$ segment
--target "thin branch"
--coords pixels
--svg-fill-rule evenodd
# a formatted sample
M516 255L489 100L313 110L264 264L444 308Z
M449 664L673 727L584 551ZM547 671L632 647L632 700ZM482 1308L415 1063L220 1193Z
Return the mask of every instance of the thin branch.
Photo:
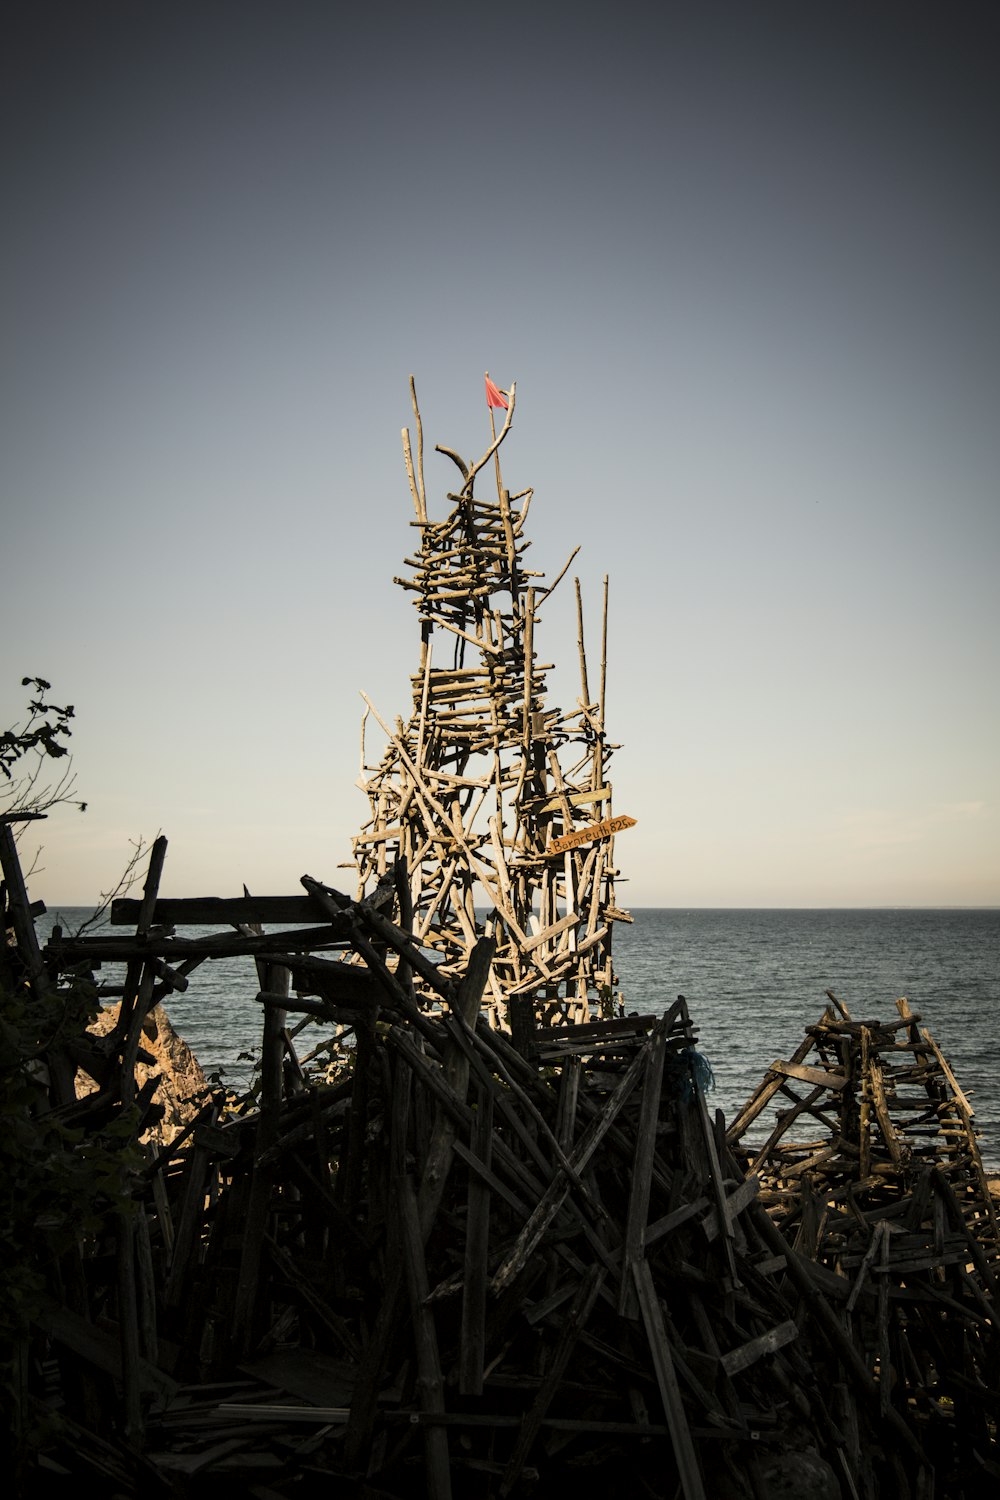
M563 567L550 586L540 591L537 597L539 603L553 593L555 589L567 572L574 559L580 550L580 545L576 545Z
M135 884L142 874L140 867L151 846L149 842L141 834L138 839L129 841L133 851L128 860L124 870L112 890L100 893L98 904L91 916L84 921L74 932L74 938L78 938L90 928L101 924L113 901L125 895ZM161 837L159 830L155 838Z
M414 377L411 373L409 380L411 400L415 418L417 437L417 462L416 471L422 514L421 520L427 521L426 494L424 480L423 453L423 428L416 394Z

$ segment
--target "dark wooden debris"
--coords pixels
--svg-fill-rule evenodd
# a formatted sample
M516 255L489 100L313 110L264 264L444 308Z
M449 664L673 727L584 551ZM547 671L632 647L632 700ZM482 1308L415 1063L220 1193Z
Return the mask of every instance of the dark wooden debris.
M264 1032L261 1091L252 1105L209 1098L187 1133L143 1162L123 1165L121 1208L67 1260L41 1253L50 1296L20 1348L25 1408L58 1417L60 1438L40 1455L49 1477L95 1478L112 1493L308 1495L503 1497L571 1484L577 1494L764 1497L774 1465L808 1447L845 1496L981 1495L996 1471L995 1244L969 1168L922 1162L915 1179L871 1126L867 1180L833 1180L828 1145L803 1145L782 1177L749 1155L742 1134L761 1090L730 1132L707 1112L696 1033L683 997L661 1014L575 1026L521 1025L517 1045L481 1014L492 940L473 946L465 970L444 975L408 933L401 885L392 873L361 903L305 876L301 926L272 936L253 930L265 908L243 897L235 939L257 959ZM105 1108L128 1109L134 1036L163 989L163 965L178 973L220 951L164 931L155 858L133 934L54 940L41 953L4 845L8 927L5 981L58 1000L79 973L115 955L128 971ZM762 1092L796 1088L812 1130L867 1089L874 1120L892 1119L899 1093L855 1083L863 1036L829 1012L788 1068L772 1070ZM904 1035L920 1085L946 1074L939 1055L907 1015L901 1028L868 1028L868 1061ZM307 1037L337 1038L333 1066L316 1074L299 1061ZM47 1108L69 1108L54 1047ZM184 903L172 903L171 922L184 925Z
M789 1062L776 1061L730 1127L726 1137L742 1169L760 1179L759 1199L784 1243L798 1248L803 1266L835 1305L885 1416L896 1416L916 1432L927 1458L943 1473L960 1474L973 1494L977 1475L988 1491L1000 1480L995 1429L1000 1407L1000 1338L996 1310L1000 1257L997 1216L980 1157L972 1107L933 1037L903 998L893 1019L856 1019L844 1003L828 992L829 1004Z

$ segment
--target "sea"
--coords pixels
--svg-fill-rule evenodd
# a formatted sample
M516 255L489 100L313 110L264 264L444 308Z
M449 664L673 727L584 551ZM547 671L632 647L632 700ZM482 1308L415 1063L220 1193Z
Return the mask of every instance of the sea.
M973 1106L985 1165L1000 1171L1000 909L767 909L635 908L633 924L615 924L615 966L626 1011L661 1014L680 993L686 997L701 1051L715 1077L708 1104L732 1119L776 1058L788 1058L826 1006L829 989L859 1018L896 1019L895 999L904 995L942 1049ZM249 958L206 962L190 976L188 991L172 998L167 1006L173 1024L196 1053L206 1074L218 1074L239 1090L249 1083L259 1051L262 1020L255 966ZM39 919L38 932L44 942L56 920L70 933L91 914L86 909L64 908ZM102 973L112 983L113 968Z

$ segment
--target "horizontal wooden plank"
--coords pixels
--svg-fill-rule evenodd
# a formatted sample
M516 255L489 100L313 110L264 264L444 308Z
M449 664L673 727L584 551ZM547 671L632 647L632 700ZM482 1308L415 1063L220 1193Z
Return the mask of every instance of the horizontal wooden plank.
M775 1073L817 1086L825 1087L835 1091L843 1090L848 1081L844 1074L830 1070L777 1060L771 1064L769 1071Z
M525 803L525 807L531 806L532 810L542 812L559 811L565 800L571 806L582 806L607 800L611 793L611 787L606 785L594 790L589 790L582 792L568 792L563 796L557 796L543 802L541 807L536 808L533 803Z
M236 932L188 938L160 934L148 937L98 935L73 939L50 940L44 950L45 961L61 968L86 960L93 963L114 962L161 957L177 962L192 958L210 959L280 950L305 951L332 945L337 948L347 947L350 923L346 916L342 923L328 922L325 926L293 928L282 932L251 936Z
M243 1403L220 1403L217 1409L221 1416L241 1419L253 1422L261 1422L302 1423L312 1425L344 1425L350 1418L350 1407L325 1407L285 1404Z
M657 1021L656 1014L646 1014L611 1020L576 1024L568 1026L535 1026L533 1034L535 1039L550 1041L569 1040L574 1041L587 1038L611 1038L644 1035L650 1031Z
M324 915L308 895L287 896L244 896L232 898L161 898L156 901L152 919L154 924L168 926L229 926L255 923L314 924ZM131 898L119 898L112 902L110 921L114 925L136 925L142 900Z
M579 913L571 912L531 937L521 946L523 952L530 952L568 929L577 926L580 920Z

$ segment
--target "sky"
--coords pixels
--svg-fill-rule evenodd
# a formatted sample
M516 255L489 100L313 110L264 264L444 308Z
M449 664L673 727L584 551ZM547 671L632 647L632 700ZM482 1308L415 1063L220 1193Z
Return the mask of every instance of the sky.
M50 905L90 903L116 882L136 838L168 835L163 895L293 893L305 872L350 890L350 840L368 809L356 782L362 688L386 718L408 713L417 616L393 579L416 541L399 439L414 374L427 438L476 457L489 442L482 371L518 394L503 470L511 490L533 486L530 565L554 577L573 547L595 641L602 575L610 574L608 729L615 741L615 809L638 820L617 842L621 904L679 906L991 905L1000 903L1000 499L1000 295L1000 11L993 3L773 2L343 6L307 0L33 4L9 11L0 58L2 348L0 352L0 728L24 718L23 675L46 677L55 703L74 703L74 773L85 813L63 806L23 836L44 844L30 893ZM572 589L565 583L543 612L538 642L558 704L577 695ZM444 515L452 465L428 452L430 514Z

